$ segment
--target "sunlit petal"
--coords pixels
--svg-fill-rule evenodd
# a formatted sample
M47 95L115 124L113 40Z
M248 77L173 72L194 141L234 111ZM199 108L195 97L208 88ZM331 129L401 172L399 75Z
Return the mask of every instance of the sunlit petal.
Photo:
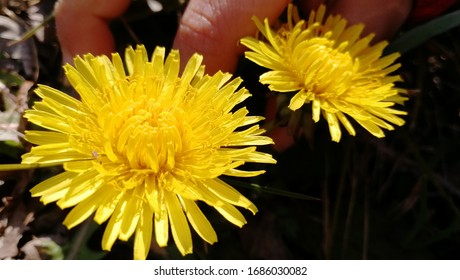
M143 259L147 257L153 234L159 246L167 246L170 232L181 254L192 253L191 225L202 239L211 244L217 241L217 236L211 224L196 204L200 200L218 210L229 221L239 226L247 222L235 206L257 213L257 209L249 200L217 178L222 175L241 177L257 176L265 171L247 171L236 169L247 163L277 163L271 155L257 151L257 146L270 144L274 142L258 124L264 117L250 116L248 110L240 104L251 95L241 84L241 78L231 79L231 74L219 72L211 76L205 74L202 55L192 55L181 74L179 51L173 49L168 56L164 47L156 47L150 59L144 46L140 45L135 48L127 47L124 62L119 54L113 54L111 60L105 56L84 55L75 58L74 65L64 65L66 76L80 96L79 100L51 87L39 85L36 93L44 100L35 103L32 109L26 111L25 116L29 121L48 130L27 130L24 138L36 146L22 156L22 164L29 166L56 164L62 164L65 171L42 182L31 189L31 193L45 203L56 202L62 208L74 207L63 222L68 228L74 227L93 215L94 221L99 224L108 222L101 241L103 250L110 250L118 238L125 242L134 235L134 259Z
M383 111L381 107L387 107L390 100L402 104L407 98L402 95L405 91L396 88L394 83L403 80L398 75L391 76L401 65L395 62L399 56L398 52L382 57L383 50L388 43L384 41L371 45L374 35L360 36L364 28L363 24L347 26L347 21L339 15L330 15L326 18L325 6L321 4L317 11L312 11L307 21L301 20L296 9L291 3L288 8L288 21L276 30L269 28L266 18L263 25L259 19L254 18L254 23L266 40L249 37L242 38L240 43L251 49L244 54L250 60L270 70L260 76L260 82L267 85L271 90L281 92L295 92L288 106L293 112L311 103L311 118L317 123L323 115L328 123L332 141L340 142L342 124L350 135L355 135L355 130L347 117L350 117L376 137L384 137L383 129L393 130L392 126L385 121L401 126L405 123L401 118L394 116L405 112L399 110Z

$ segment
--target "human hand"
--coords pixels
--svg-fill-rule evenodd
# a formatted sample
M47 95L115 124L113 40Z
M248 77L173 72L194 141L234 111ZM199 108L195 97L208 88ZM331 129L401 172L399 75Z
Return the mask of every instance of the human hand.
M186 61L195 52L203 54L207 72L213 73L219 70L230 72L234 71L239 55L245 50L238 44L239 38L256 33L256 28L250 19L253 15L273 21L279 16L291 0L268 1L264 0L246 0L242 1L228 0L190 0L179 26L173 47L180 50L182 61ZM109 21L122 15L127 9L131 0L81 0L77 1L69 0L59 0L56 6L55 12L58 35L63 53L65 62L71 62L73 56L89 52L96 54L109 54L114 51L114 39L108 25ZM362 22L366 24L365 33L376 33L375 41L391 37L405 21L410 11L412 4L412 0L337 0L328 2L329 12L333 14L339 13L352 24ZM300 3L300 8L307 16L309 11L318 7L325 0L305 0Z
M211 74L219 70L230 72L234 72L239 56L245 49L237 43L241 38L255 33L257 28L250 19L254 15L259 18L267 18L271 21L277 19L291 0L266 1L262 0L246 0L242 1L228 0L190 0L179 26L174 43L173 48L180 50L182 62L186 62L193 53L203 54L207 72ZM130 0L101 0L97 1L85 0L59 0L55 11L58 35L60 40L65 62L71 62L74 55L90 52L95 55L102 54L108 55L115 50L114 38L109 29L108 22L112 19L121 16L130 4ZM363 22L366 26L365 33L376 33L375 42L392 36L404 22L408 16L412 5L412 0L369 0L365 1L357 0L339 0L329 3L329 12L333 14L340 14L352 24ZM271 137L276 141L275 149L281 152L289 148L294 143L294 139L287 127L274 128L270 133ZM301 2L299 7L303 13L308 15L310 11L316 9L325 0L307 0ZM274 108L267 108L269 113Z

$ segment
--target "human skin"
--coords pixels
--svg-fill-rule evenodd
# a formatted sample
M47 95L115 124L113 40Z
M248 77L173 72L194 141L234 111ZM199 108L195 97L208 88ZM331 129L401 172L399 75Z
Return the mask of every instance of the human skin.
M172 48L180 49L182 61L186 61L195 52L203 54L207 72L211 74L219 70L230 72L234 72L239 55L245 50L238 43L239 39L245 36L252 35L256 32L256 26L250 21L253 14L259 18L267 18L271 21L277 19L291 0L190 0L181 20ZM120 16L127 10L131 0L59 0L55 9L57 31L65 62L70 62L73 56L90 52L95 55L104 54L108 55L115 50L114 39L108 24L111 20ZM375 41L391 38L409 15L412 5L412 0L337 0L328 2L328 11L333 14L339 13L352 24L362 22L366 24L365 33L376 33ZM300 9L306 14L325 1L319 0L300 1Z
M238 43L241 38L250 35L254 35L257 29L251 20L254 15L259 18L267 18L272 22L277 19L291 0L190 0L180 22L173 46L180 51L182 64L186 62L193 53L199 53L203 55L207 73L212 74L219 70L226 72L231 72L235 70L238 59L245 48ZM57 33L62 49L64 62L71 62L73 57L80 54L91 53L95 55L104 54L108 55L115 51L114 37L109 28L109 21L123 15L132 0L59 0L56 5L55 10ZM362 23L366 25L365 33L375 33L374 42L391 38L405 21L410 13L413 0L333 0L327 1L328 11L332 14L340 14L348 20L350 24ZM270 136L275 140L275 150L282 152L292 146L294 140L287 128L277 128L270 132ZM308 0L299 2L299 9L305 14L319 6L325 0Z

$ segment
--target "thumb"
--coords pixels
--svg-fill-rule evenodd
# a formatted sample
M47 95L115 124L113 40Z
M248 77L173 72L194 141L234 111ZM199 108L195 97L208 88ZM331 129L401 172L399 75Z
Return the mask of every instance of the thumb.
M194 53L201 53L204 57L204 61L207 73L214 73L219 70L227 72L232 72L235 70L238 58L244 49L237 44L242 37L249 35L253 35L257 29L250 18L254 15L260 18L269 18L269 20L274 20L279 16L290 1L290 0L271 1L261 0L190 0L179 26L174 43L173 47L180 50L183 64Z
M121 15L127 8L131 0L100 0L96 1L90 0L59 0L56 4L54 9L57 31L57 33L63 54L63 61L70 63L75 55L90 52L96 55L103 54L109 54L114 51L114 40L108 24L109 20Z
M343 0L333 2L330 11L333 14L340 14L348 20L349 24L364 23L366 27L365 29L365 33L375 33L375 37L373 41L376 42L386 39L388 39L395 35L398 30L408 17L412 7L413 0L369 0L365 1L357 0Z

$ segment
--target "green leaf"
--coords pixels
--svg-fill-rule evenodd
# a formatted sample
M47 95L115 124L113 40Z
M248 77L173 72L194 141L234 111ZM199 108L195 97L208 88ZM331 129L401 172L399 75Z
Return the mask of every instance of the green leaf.
M280 189L268 187L266 186L261 186L257 184L252 183L248 183L240 181L227 178L220 178L233 186L245 188L271 194L283 196L292 198L308 200L315 200L319 201L320 199L315 197L303 194L288 191Z
M0 71L0 81L1 81L8 87L15 86L19 86L24 82L24 78L16 73L4 71Z
M50 21L54 19L54 14L50 14L38 25L29 30L25 33L18 39L10 42L8 45L11 46L22 42L31 38L36 34L38 30L45 27Z
M443 33L455 27L460 25L460 10L443 15L426 23L416 27L412 29L395 40L385 49L385 52L388 53L398 52L402 54L420 45L427 40L435 36Z
M43 168L61 165L64 164L61 162L57 162L59 163L46 163L26 164L19 164L21 163L15 164L0 164L0 171L7 171L20 170L24 170L38 168Z
M6 140L8 141L0 141L0 155L5 155L13 159L18 159L23 152L24 154L24 149L21 143L21 142L12 141ZM1 161L0 161L1 164L3 162Z
M90 218L82 224L77 228L78 230L76 234L64 248L64 254L66 255L66 259L77 260L95 260L102 259L107 253L106 251L92 250L88 245L89 240L91 237L100 226L96 223Z
M44 238L39 238L38 240L40 241L36 246L38 250L41 254L45 254L50 260L60 260L64 259L64 257L61 246L60 246L51 239L46 237Z

